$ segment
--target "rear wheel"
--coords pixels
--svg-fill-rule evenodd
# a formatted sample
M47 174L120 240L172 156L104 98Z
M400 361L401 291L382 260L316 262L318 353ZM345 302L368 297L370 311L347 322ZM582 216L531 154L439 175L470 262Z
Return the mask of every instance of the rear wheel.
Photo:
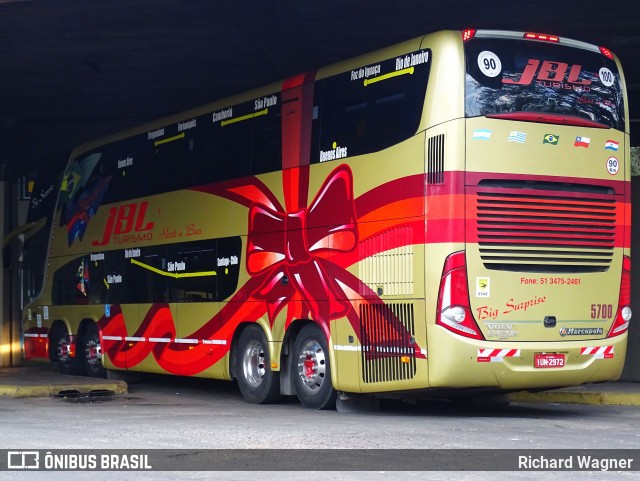
M236 355L236 375L239 387L243 397L247 402L257 404L272 403L278 400L280 396L279 372L272 371L268 344L265 334L259 326L254 324L247 327L242 333L237 344Z
M107 373L102 361L102 352L99 334L97 326L93 323L91 323L85 332L80 347L82 351L78 353L83 357L84 367L88 376L99 378L106 378Z
M316 409L335 409L337 393L333 388L331 376L329 354L325 334L317 324L309 324L302 329L294 344L292 363L293 384L298 398L305 407Z
M84 374L84 366L82 361L82 357L77 355L73 357L71 355L72 350L71 341L71 337L65 327L58 325L53 331L50 337L50 358L53 365L58 368L60 374L73 375L80 375Z

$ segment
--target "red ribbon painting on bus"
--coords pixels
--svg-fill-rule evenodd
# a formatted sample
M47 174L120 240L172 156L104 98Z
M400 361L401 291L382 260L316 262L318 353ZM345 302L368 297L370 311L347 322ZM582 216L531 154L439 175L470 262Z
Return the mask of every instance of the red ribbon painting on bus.
M357 336L361 331L358 309L361 305L382 303L377 294L347 269L360 260L358 245L370 238L397 227L410 227L413 234L412 244L424 243L424 224L419 220L423 209L424 175L416 175L402 178L379 186L354 199L352 171L347 165L340 165L331 172L311 202L307 205L309 185L309 165L283 170L284 207L266 185L254 177L205 186L195 190L226 198L248 208L248 227L246 268L250 278L223 307L220 311L195 332L176 343L176 326L168 304L154 304L135 333L127 333L124 317L118 305L111 306L110 317L103 317L99 323L103 338L103 350L117 368L132 368L152 353L160 368L175 374L194 375L212 366L230 351L230 339L239 323L266 317L272 325L279 314L286 308L285 328L295 319L313 319L323 328L328 338L331 320L347 317ZM378 246L380 252L399 247L406 240L391 236L385 236L386 241ZM408 332L398 323L393 323L392 337L409 337ZM389 215L390 209L403 211L404 216ZM125 339L128 335L130 339L162 342L132 342ZM415 345L415 356L422 357L420 347Z

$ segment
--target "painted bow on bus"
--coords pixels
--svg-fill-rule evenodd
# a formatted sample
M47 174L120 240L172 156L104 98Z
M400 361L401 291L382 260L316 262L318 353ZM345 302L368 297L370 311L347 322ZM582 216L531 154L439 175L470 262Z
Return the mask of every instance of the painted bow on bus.
M422 205L424 177L419 175L402 178L380 186L354 199L352 172L347 165L340 165L331 172L312 201L307 205L309 182L309 166L283 170L284 207L264 183L254 177L201 187L196 190L225 198L248 208L248 226L246 266L250 278L214 317L186 338L188 342L172 342L176 337L175 323L168 304L154 304L135 333L127 333L123 315L119 306L111 306L110 316L100 319L104 350L117 368L132 368L152 353L161 368L169 372L184 375L196 374L213 365L230 350L230 340L239 323L267 316L271 326L286 307L285 327L296 319L312 319L319 323L329 338L329 322L346 316L357 335L361 332L358 310L362 304L383 304L379 296L346 268L361 260L359 246L369 238L396 227L407 226L414 234L411 243L424 243L424 228L419 221ZM389 338L408 340L409 334L399 323L390 321ZM385 242L379 244L379 253L399 246L405 239L384 235ZM165 342L131 342L123 339L127 336L142 340L158 339ZM414 345L416 357L423 357L419 346ZM389 215L394 210L403 212L403 216Z

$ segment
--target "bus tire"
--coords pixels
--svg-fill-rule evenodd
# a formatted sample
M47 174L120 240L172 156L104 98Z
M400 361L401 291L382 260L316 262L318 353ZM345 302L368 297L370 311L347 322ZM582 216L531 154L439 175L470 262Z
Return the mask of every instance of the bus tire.
M259 325L253 324L245 329L240 336L235 352L236 356L236 376L239 388L245 401L254 404L263 404L276 402L280 397L280 384L279 372L272 370L268 343L265 334Z
M92 322L86 329L81 342L80 350L77 354L83 358L84 366L87 375L91 377L100 378L106 378L107 374L106 369L102 362L102 352L99 334L96 324Z
M335 409L337 393L333 388L330 367L329 352L325 335L321 328L315 324L309 324L302 329L295 341L293 350L291 371L293 378L292 382L298 398L303 406L314 409Z
M61 374L70 375L84 375L84 365L82 359L77 352L75 357L70 357L70 336L65 327L59 324L53 331L50 338L50 359L53 365L58 369Z

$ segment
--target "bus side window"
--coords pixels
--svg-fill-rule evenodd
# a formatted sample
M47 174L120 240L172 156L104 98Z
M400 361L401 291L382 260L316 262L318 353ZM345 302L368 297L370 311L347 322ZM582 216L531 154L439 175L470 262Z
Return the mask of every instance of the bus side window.
M229 298L237 289L242 261L242 241L240 236L235 237L221 238L217 240L217 255L216 264L218 264L216 277L217 287L216 299L222 301Z
M424 101L430 63L424 62L401 74L389 76L381 75L354 79L353 71L340 74L316 82L316 91L314 106L313 140L318 142L318 147L312 156L312 161L319 162L379 151L407 139L416 134ZM395 71L390 63L395 61L386 60L375 66L381 68L381 72Z
M195 157L194 153L195 143L195 139L186 136L172 141L156 145L155 154L147 165L148 167L148 172L152 193L159 193L169 191L173 191L192 186L194 181Z
M135 282L132 271L133 267L128 259L125 259L123 250L104 252L104 261L97 264L102 266L100 271L96 271L94 283L96 287L100 287L102 292L101 303L108 304L125 304L138 302L136 296L139 287Z
M75 304L75 272L77 261L72 261L57 269L54 273L52 285L52 305L71 305Z
M88 261L88 257L84 256L71 260L55 271L53 279L52 300L53 305L86 305L97 300L93 285L92 270Z
M225 126L214 128L213 137L213 147L214 153L212 161L214 162L216 175L216 180L228 180L242 177L250 175L251 154L252 142L252 122L248 120L223 125Z
M275 107L269 108L267 114L255 117L252 121L253 125L253 137L252 156L251 175L255 175L280 170L282 166L282 140L281 117L281 110L279 104Z
M216 276L215 272L216 260L216 240L209 240L204 242L186 243L167 246L169 251L168 260L168 271L177 274L191 274L183 277L171 278L169 283L170 287L170 302L202 302L215 300L216 286Z
M131 273L131 289L135 292L136 302L143 303L160 303L169 302L169 283L170 279L166 276L154 272L156 269L165 272L167 268L167 246L154 246L141 249L141 256L135 260L139 262L136 264L131 263L130 271Z

